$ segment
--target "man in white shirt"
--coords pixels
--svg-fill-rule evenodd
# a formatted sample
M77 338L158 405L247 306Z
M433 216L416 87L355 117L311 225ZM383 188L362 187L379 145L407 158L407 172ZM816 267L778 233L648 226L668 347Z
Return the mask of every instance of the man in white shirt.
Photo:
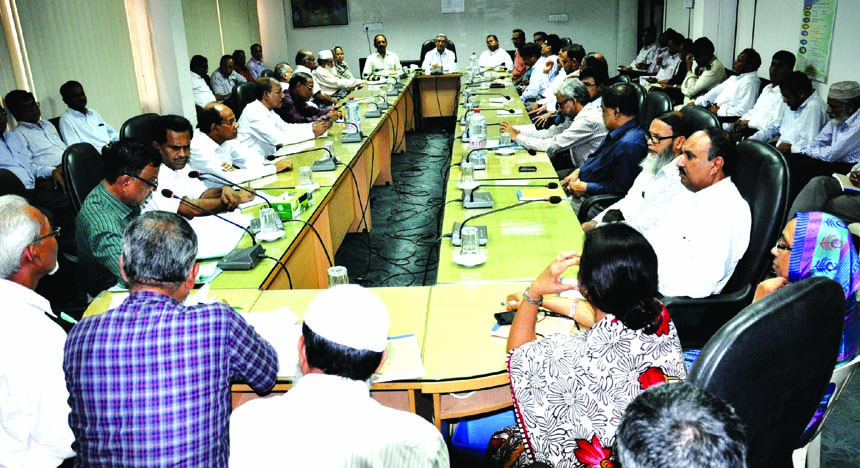
M204 57L200 55L196 55L191 58L190 64L192 88L194 98L196 106L202 107L211 102L217 101L209 84L208 67L208 60Z
M314 71L318 68L315 55L311 51L302 49L297 52L296 57L296 64L295 73L302 72L312 76L314 75ZM333 106L337 104L337 100L328 95L322 91L320 85L314 80L313 92L312 96L315 103L324 106Z
M97 111L87 108L88 99L85 92L80 83L76 81L68 81L61 86L60 93L64 102L69 108L60 116L59 128L65 143L69 145L82 142L86 142L91 144L100 151L102 147L111 142L118 141L119 135L117 131L107 123Z
M177 213L189 219L198 216L205 216L209 214L180 201L184 199L211 212L233 211L240 203L250 200L253 196L245 191L240 192L232 189L208 188L199 179L188 177L191 170L189 164L191 134L193 130L189 121L182 116L174 115L167 115L157 118L153 123L152 133L154 139L153 144L159 152L162 159L157 178L157 189L142 207L142 212L155 211L165 211ZM168 197L161 193L165 189L172 191L173 197Z
M366 81L355 78L350 79L339 77L334 66L334 58L331 50L325 49L318 52L318 66L313 72L314 80L324 94L334 97L344 97L350 92L366 83Z
M283 121L273 110L280 106L283 97L280 85L275 79L263 77L257 80L256 100L246 106L239 120L238 143L259 155L272 155L281 146L297 143L315 138L323 134L331 125L330 121L319 120L312 123L290 124Z
M813 87L810 79L803 72L797 71L791 73L781 84L781 93L787 108L783 113L779 129L779 138L775 146L784 154L789 154L793 145L801 145L811 143L818 135L822 127L827 123L826 106Z
M449 467L449 455L441 434L429 423L416 415L383 406L369 396L368 379L381 368L387 356L386 346L389 327L389 315L384 303L372 292L356 285L340 285L320 292L307 308L298 345L298 368L301 372L290 391L284 395L249 401L233 411L230 423L230 467L237 468L268 466L275 460L283 460L294 466L346 467L353 466L397 468Z
M759 141L768 141L777 133L783 112L786 108L780 89L780 84L793 70L796 60L794 54L784 50L774 53L769 69L769 77L771 84L764 87L754 106L740 117L740 119L731 124L724 124L724 129L733 133L751 134L750 138Z
M504 66L506 70L511 71L513 68L513 62L506 50L500 48L498 40L496 35L491 34L486 37L487 50L482 52L479 58L479 65L483 68L492 68Z
M675 198L653 229L648 230L646 237L655 249L659 263L660 292L666 296L704 297L721 292L748 247L751 227L751 213L748 203L743 199L731 179L737 163L735 145L722 129L715 128L694 132L683 145L683 155L676 161L681 182L692 193L690 197ZM694 326L700 317L673 317L674 321Z
M220 58L219 68L212 73L210 82L214 93L217 100L221 101L227 98L231 94L234 87L247 81L247 80L234 71L234 62L231 55L225 55Z
M656 42L656 30L652 25L644 29L641 37L642 47L636 57L631 63L629 68L637 70L646 70L654 61L658 46ZM622 69L625 67L618 67Z
M218 178L237 184L292 169L292 162L285 158L272 164L262 164L263 158L237 143L238 125L232 110L225 105L218 103L210 103L198 115L198 128L191 141L191 154L190 167L198 172L205 185L210 188L218 188L227 184Z
M262 62L263 54L262 47L259 43L254 43L250 48L252 58L247 65L250 70L253 79L259 78L262 71L268 67Z
M687 74L681 86L681 91L684 96L684 104L694 101L697 98L722 82L726 79L725 67L714 54L715 50L713 43L705 36L695 40L690 51L693 56L695 62L693 67L687 71ZM680 110L677 106L675 110Z
M0 198L0 289L4 304L2 309L3 325L0 329L0 399L0 467L55 467L75 455L71 445L75 440L68 421L70 411L64 377L62 362L66 333L54 320L58 320L51 310L49 301L34 291L41 278L57 270L58 230L53 230L45 217L21 197L8 195Z
M363 70L362 75L365 79L378 74L386 74L395 73L399 74L401 69L401 63L396 53L387 51L387 40L386 35L379 34L374 37L374 45L376 52L368 56Z
M623 220L648 238L650 232L664 217L671 204L679 197L688 197L693 194L680 181L677 164L685 142L692 132L692 126L688 117L676 110L659 115L653 119L646 134L649 155L641 162L642 171L636 178L626 196L602 212L591 221L583 223L583 231L589 231L605 220ZM609 213L613 210L620 212L620 217L615 213Z
M555 94L563 82L568 76L572 75L580 69L582 61L585 56L585 50L581 44L572 44L562 48L558 55L558 60L561 67L556 76L544 89L541 99L533 104L529 110L530 115L537 125L542 125L551 117L555 114L556 106Z
M448 40L446 35L440 33L435 39L435 48L427 52L423 58L422 67L425 73L439 73L456 71L456 56L454 52L447 49Z
M7 94L4 100L9 111L19 123L11 133L16 135L15 143L23 146L14 148L22 154L28 155L34 165L58 167L62 165L62 156L67 146L63 141L54 125L41 118L40 105L29 91L13 90Z
M741 116L754 105L759 93L760 81L757 71L761 64L761 57L753 48L747 48L740 53L733 64L733 70L739 74L730 77L701 96L694 100L695 105L705 107L718 116Z

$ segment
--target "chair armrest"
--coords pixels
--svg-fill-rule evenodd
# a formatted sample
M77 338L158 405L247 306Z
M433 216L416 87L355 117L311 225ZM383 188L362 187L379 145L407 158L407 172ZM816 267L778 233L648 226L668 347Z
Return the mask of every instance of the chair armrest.
M701 307L731 305L742 302L752 295L754 291L750 283L738 290L730 292L717 294L702 298L693 298L685 296L664 297L662 301L668 308Z
M594 195L586 197L583 201L577 214L577 218L581 224L589 220L587 216L592 207L599 204L605 206L609 206L622 199L625 195L617 194L603 194L599 195Z
M741 116L718 116L718 121L721 123L733 123L741 118L739 117Z

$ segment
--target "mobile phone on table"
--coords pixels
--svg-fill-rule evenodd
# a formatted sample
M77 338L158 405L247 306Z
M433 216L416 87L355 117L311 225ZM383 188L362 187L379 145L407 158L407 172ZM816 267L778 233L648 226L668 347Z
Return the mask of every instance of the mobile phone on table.
M495 313L494 316L499 325L509 325L513 323L514 317L516 313L515 311L505 311L503 312Z
M526 172L536 172L536 166L520 166L518 170L521 172L525 173Z

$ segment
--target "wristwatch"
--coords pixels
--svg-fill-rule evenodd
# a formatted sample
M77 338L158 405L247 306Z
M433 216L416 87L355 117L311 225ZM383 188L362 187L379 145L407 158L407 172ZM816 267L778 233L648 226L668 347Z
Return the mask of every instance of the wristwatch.
M523 294L523 298L525 302L532 304L538 307L541 307L543 302L543 296L536 300L529 296L529 287L528 287L524 290Z

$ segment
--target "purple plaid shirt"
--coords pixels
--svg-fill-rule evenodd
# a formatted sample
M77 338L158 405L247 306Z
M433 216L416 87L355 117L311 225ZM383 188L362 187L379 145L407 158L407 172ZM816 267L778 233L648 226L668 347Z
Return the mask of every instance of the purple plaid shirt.
M305 101L300 101L296 102L288 91L283 96L281 107L273 109L285 122L292 123L308 123L324 117L328 114L329 110L311 106Z
M231 409L230 383L243 380L259 393L271 389L276 379L278 360L273 347L256 333L232 308L220 303L186 307L170 297L150 292L135 292L116 309L81 321L70 332L65 346L64 367L71 411L69 422L76 438L76 466L125 467L185 466L226 467L229 456L228 422Z

